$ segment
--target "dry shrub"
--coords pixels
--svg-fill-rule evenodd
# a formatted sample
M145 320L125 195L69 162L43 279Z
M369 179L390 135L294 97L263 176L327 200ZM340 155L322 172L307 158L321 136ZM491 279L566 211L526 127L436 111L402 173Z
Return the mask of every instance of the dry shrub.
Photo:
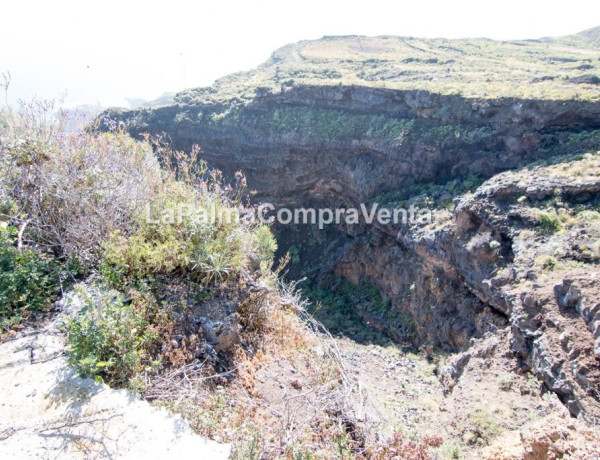
M134 218L162 184L161 172L150 145L135 141L123 132L115 131L100 135L82 131L68 132L64 130L60 114L54 113L52 103L35 102L22 105L17 113L2 112L0 127L0 187L2 191L2 214L26 230L25 242L41 245L58 254L76 256L85 261L96 262L102 245L116 229L127 234L136 228Z
M421 441L417 442L406 440L401 434L396 433L385 443L368 449L357 458L367 460L393 460L397 459L412 460L429 460L433 458L430 452L430 448L440 447L444 440L439 436L430 436L424 437Z
M263 352L260 350L251 358L249 358L246 352L241 347L237 347L234 354L234 360L238 378L240 383L252 397L258 397L259 395L255 387L255 382L256 372L260 365L266 358Z
M305 310L296 283L286 283L277 279L272 300L277 307L270 310L269 325L263 336L263 347L266 358L254 360L249 374L246 367L243 375L252 382L252 390L246 392L246 399L232 390L232 400L246 408L255 408L248 415L250 424L260 433L259 458L354 458L364 450L368 427L360 421L357 412L361 410L356 401L358 392L356 382L345 373L343 360L334 340ZM235 458L247 458L247 452L257 450L256 437L242 435L243 443L236 439ZM281 372L285 373L289 366L298 369L300 373L289 375L288 382L295 391L288 393L287 389L265 379L276 377Z

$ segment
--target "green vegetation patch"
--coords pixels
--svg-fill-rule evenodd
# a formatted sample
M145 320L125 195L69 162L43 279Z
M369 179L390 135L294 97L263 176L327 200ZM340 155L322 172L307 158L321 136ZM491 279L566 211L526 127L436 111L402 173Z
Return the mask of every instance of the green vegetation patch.
M356 285L337 277L329 288L319 286L314 283L308 283L303 289L303 294L312 303L308 310L332 333L346 336L360 343L371 343L383 345L390 344L392 341L386 328L390 326L394 327L394 336L402 335L405 340L410 340L413 333L412 318L402 315L393 308L390 301L383 298L377 289L366 281Z
M60 267L55 260L51 257L31 249L17 249L16 244L17 229L9 226L0 228L0 333L8 329L20 321L30 313L49 309L60 292L60 280L61 272Z
M129 384L130 379L145 370L150 370L158 366L161 361L153 359L155 349L160 343L160 329L168 324L168 316L166 312L159 309L155 299L151 294L133 290L127 296L100 283L91 287L82 285L75 291L76 297L81 304L81 310L74 318L70 318L67 325L69 345L69 363L75 365L81 375L118 386Z
M414 124L414 119L395 118L385 115L374 115L350 113L346 111L330 109L301 107L280 107L273 111L269 121L276 130L287 132L296 129L301 133L309 136L318 141L326 141L331 139L348 137L355 138L383 138L393 140L404 137L412 128Z

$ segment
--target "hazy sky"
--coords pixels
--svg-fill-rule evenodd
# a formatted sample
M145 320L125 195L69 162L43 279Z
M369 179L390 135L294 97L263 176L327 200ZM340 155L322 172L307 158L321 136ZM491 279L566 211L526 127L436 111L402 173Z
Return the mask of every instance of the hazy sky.
M8 99L28 98L34 95L55 99L66 92L66 105L79 104L125 105L124 97L156 98L165 91L176 91L188 87L209 85L217 78L231 72L249 69L265 61L277 47L304 39L315 39L325 35L394 35L455 38L466 37L485 37L501 39L534 38L569 34L600 25L600 0L541 1L515 0L493 1L376 0L350 1L307 0L292 2L268 0L239 1L215 0L209 3L191 0L146 1L106 0L93 2L58 0L33 1L23 0L5 0L1 8L0 41L0 72L10 71L13 77Z

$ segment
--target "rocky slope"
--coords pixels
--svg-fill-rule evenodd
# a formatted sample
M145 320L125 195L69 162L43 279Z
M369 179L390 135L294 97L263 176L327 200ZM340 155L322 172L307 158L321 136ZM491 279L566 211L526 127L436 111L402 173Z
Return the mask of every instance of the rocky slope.
M535 169L524 168L533 161L597 150L600 143L600 108L598 28L576 36L519 42L423 40L388 37L335 37L287 46L256 70L222 79L212 87L179 93L172 105L132 111L111 110L107 114L134 135L166 133L176 148L188 149L194 144L201 145L203 157L230 176L240 169L246 174L255 200L282 206L347 207L376 202L393 207L413 202L436 209L432 225L337 225L322 231L312 227L278 227L283 251L293 246L306 264L291 274L306 273L323 281L332 273L354 283L369 282L390 302L390 310L358 312L364 321L399 341L409 338L416 344L462 352L443 374L450 393L472 355L471 338L507 329L508 349L519 361L518 372L533 371L547 389L557 394L573 415L592 420L600 415L597 293L595 286L598 258L596 213L600 167L594 154ZM455 198L478 182L475 178L492 178L473 193Z

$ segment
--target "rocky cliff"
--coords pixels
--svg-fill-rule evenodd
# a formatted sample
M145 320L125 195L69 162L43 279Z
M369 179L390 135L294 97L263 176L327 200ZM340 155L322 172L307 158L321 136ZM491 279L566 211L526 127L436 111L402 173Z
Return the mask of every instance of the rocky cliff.
M174 105L130 111L112 110L104 115L119 122L134 135L166 133L175 147L184 150L199 144L202 157L231 177L238 169L246 173L254 202L265 201L281 206L351 207L374 202L398 207L413 203L435 209L432 225L336 225L322 231L310 226L278 226L282 249L295 248L298 258L293 274L305 273L325 281L332 273L354 283L369 282L391 303L386 311L357 310L362 319L397 340L409 338L416 344L464 352L444 373L450 392L469 358L470 339L508 327L511 352L521 359L521 371L532 370L548 390L558 394L574 416L600 417L598 323L596 282L598 258L596 216L600 167L596 156L565 157L598 150L600 143L600 53L596 43L597 29L571 37L518 42L423 40L388 37L335 37L283 47L259 69L219 80L214 87L187 91L176 96ZM563 156L557 165L526 169L529 164Z
M279 93L261 92L248 104L215 107L200 105L176 105L150 110L110 114L125 121L129 130L136 134L147 132L154 134L167 133L177 148L188 150L194 143L202 146L202 156L215 166L230 174L238 170L244 171L260 199L271 200L276 204L306 203L307 195L328 202L334 196L347 203L352 203L417 183L438 183L473 174L486 177L534 159L560 153L564 144L569 144L570 153L586 151L594 146L600 138L600 107L597 103L578 101L546 101L507 99L469 99L459 96L442 96L419 90L402 91L351 86L294 86Z

